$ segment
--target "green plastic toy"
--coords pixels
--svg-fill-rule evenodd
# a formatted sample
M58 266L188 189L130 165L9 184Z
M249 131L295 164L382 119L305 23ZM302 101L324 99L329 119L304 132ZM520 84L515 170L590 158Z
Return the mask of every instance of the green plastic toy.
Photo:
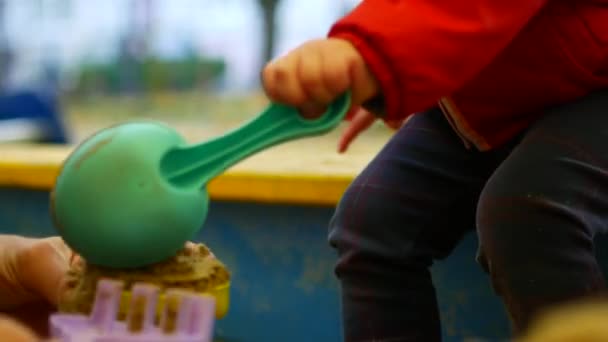
M340 123L350 106L350 95L346 94L336 100L320 118L307 120L301 117L296 109L278 104L272 104L252 121L229 133L206 142L190 145L173 129L157 122L133 122L107 128L92 136L76 148L64 163L51 196L51 209L56 228L67 244L92 264L114 268L138 267L157 262L172 256L202 227L207 215L209 200L205 185L212 179L236 163L263 149L289 140L326 133Z

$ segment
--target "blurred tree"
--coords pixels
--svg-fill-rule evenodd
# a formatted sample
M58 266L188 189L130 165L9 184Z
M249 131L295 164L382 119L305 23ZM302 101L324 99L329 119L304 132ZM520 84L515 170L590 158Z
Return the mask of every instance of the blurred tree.
M121 90L128 93L136 93L141 92L144 88L142 81L143 76L139 67L144 60L149 57L154 24L154 14L156 7L156 1L152 0L131 0L128 9L128 25L123 37L119 41L119 45L118 62L120 65L119 81Z
M264 41L263 50L263 64L269 61L273 58L275 44L276 32L276 12L280 0L257 0L257 1L261 8L263 16L263 37Z
M11 68L13 60L13 54L8 37L6 26L6 9L7 5L6 0L0 0L0 91L4 90L7 86L10 75Z

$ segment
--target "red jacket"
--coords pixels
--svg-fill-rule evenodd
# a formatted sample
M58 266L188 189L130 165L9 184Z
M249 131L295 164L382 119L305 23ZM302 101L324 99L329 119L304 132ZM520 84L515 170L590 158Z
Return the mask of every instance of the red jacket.
M329 36L347 39L356 46L381 84L387 119L398 119L428 109L438 103L466 143L471 143L481 150L486 150L504 143L523 130L539 117L548 106L574 100L594 90L608 86L608 0L366 0L332 27Z

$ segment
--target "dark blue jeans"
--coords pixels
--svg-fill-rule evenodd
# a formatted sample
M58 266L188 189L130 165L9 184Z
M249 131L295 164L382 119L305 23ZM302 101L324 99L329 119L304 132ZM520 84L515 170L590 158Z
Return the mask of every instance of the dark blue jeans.
M476 229L480 241L478 262L490 275L493 288L502 298L513 322L515 333L524 331L533 316L539 310L564 301L597 294L604 289L603 277L594 255L593 235L606 232L608 220L608 91L591 95L579 101L547 110L545 116L509 144L488 152L467 150L441 113L436 109L415 116L396 134L351 185L338 206L330 226L329 242L339 253L336 272L341 284L345 341L440 341L440 325L436 299L429 268L434 260L446 258L466 232Z

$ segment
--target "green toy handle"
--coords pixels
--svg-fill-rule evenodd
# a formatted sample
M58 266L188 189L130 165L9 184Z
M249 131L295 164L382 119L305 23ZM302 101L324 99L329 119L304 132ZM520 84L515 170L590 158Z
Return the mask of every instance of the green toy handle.
M335 100L321 117L314 119L302 118L297 109L276 103L270 105L266 110L253 120L237 129L224 135L203 143L179 148L169 151L161 161L161 172L169 182L177 186L185 187L194 186L201 187L233 165L259 151L280 143L304 137L323 134L335 128L343 119L350 107L350 94L346 93Z

